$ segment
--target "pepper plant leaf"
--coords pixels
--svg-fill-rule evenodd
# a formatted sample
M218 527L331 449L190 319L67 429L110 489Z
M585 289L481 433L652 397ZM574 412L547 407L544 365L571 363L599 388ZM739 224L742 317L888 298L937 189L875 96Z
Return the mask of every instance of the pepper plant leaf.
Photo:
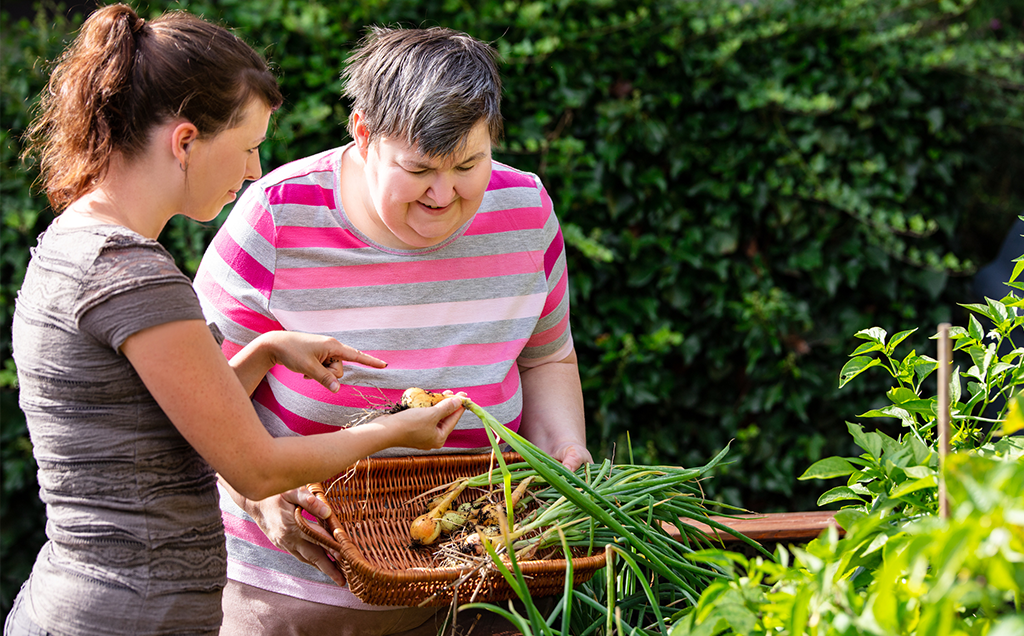
M885 329L878 327L873 327L871 328L861 330L855 333L855 337L872 341L881 345L884 345L885 340L887 333Z
M930 475L925 477L902 483L891 492L890 496L894 498L899 498L920 490L930 488L934 488L938 485L935 475Z
M1007 416L997 434L1001 436L1008 436L1024 429L1024 392L1018 392L1009 402L1009 407Z
M880 366L881 362L878 359L865 356L858 356L846 363L840 373L840 378L839 389L844 386L855 377L867 369L876 366Z
M827 479L844 476L854 473L857 469L848 461L844 458L840 457L829 457L816 462L805 471L799 478L800 480L817 479Z
M817 501L817 505L821 506L838 501L856 501L860 503L866 503L862 497L857 494L854 490L846 486L840 486L829 490L820 496Z
M886 346L885 350L887 354L891 354L897 345L904 341L908 337L917 331L915 327L914 329L905 330L893 335Z

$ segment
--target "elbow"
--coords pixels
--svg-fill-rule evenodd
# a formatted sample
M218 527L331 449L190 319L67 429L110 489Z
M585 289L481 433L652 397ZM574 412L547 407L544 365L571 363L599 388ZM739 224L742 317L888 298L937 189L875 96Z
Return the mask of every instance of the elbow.
M252 471L242 475L237 475L230 479L222 475L222 479L239 495L250 501L259 501L278 494L288 489L280 485L270 476L257 471Z
M280 493L279 489L266 487L265 484L254 483L252 484L247 484L243 487L237 488L239 494L251 501L259 501Z

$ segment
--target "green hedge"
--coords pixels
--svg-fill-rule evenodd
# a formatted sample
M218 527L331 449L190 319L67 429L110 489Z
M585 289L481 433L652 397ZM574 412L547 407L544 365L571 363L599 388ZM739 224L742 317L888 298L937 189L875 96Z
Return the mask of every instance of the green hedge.
M795 478L819 457L852 453L843 421L872 408L884 393L882 379L837 391L838 376L856 331L876 324L892 331L959 318L955 303L970 300L970 274L993 257L1015 216L1024 211L1024 13L1013 1L821 0L812 1L621 0L459 1L182 0L178 5L232 26L277 66L287 100L262 151L265 170L345 141L346 106L339 98L339 70L365 24L446 25L493 42L504 57L506 141L496 157L541 175L553 196L569 245L575 336L583 373L591 449L598 455L632 452L636 461L698 465L732 439L732 463L705 485L709 496L761 511L812 509L817 491ZM16 403L9 346L11 313L31 244L53 216L30 190L31 167L18 164L19 137L46 72L73 24L45 18L4 27L2 50L2 143L0 291L3 468L2 603L5 613L43 532L30 449ZM215 229L176 218L161 237L191 274ZM918 351L935 350L925 334L919 334Z

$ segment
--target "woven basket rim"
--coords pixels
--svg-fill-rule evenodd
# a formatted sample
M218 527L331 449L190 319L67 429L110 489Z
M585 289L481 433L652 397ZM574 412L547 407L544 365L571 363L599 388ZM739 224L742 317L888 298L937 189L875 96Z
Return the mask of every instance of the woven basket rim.
M341 565L352 589L364 602L393 605L415 605L429 598L437 597L433 605L447 604L452 599L444 587L473 571L473 567L397 568L381 567L368 559L363 548L345 527L353 520L353 507L338 503L344 490L354 483L361 485L371 479L371 474L392 477L397 473L404 475L431 476L455 472L462 476L481 474L492 467L500 483L500 471L493 453L465 454L467 453L365 458L335 477L310 486L319 489L334 513L333 534L340 547ZM521 560L517 562L529 585L549 590L563 588L568 561L563 558ZM477 602L514 598L514 592L501 575L492 567L473 574L465 584L472 588L484 579L486 583L482 595L476 597ZM591 555L572 556L574 585L589 579L595 571L605 565L605 546L595 546ZM515 452L505 452L501 454L505 463L518 463L524 460ZM331 491L342 480L346 480L343 488ZM394 488L410 487L408 483Z

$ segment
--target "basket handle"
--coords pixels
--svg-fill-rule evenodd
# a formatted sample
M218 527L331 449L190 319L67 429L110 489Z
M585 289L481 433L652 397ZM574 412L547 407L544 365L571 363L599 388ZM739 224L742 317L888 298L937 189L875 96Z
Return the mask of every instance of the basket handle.
M303 508L297 505L294 510L294 518L299 528L307 537L312 542L323 548L339 554L343 552L337 536L341 529L340 523L334 514L324 520L313 514L320 527L314 528L303 515ZM327 504L322 490L311 484L310 489L317 498Z

